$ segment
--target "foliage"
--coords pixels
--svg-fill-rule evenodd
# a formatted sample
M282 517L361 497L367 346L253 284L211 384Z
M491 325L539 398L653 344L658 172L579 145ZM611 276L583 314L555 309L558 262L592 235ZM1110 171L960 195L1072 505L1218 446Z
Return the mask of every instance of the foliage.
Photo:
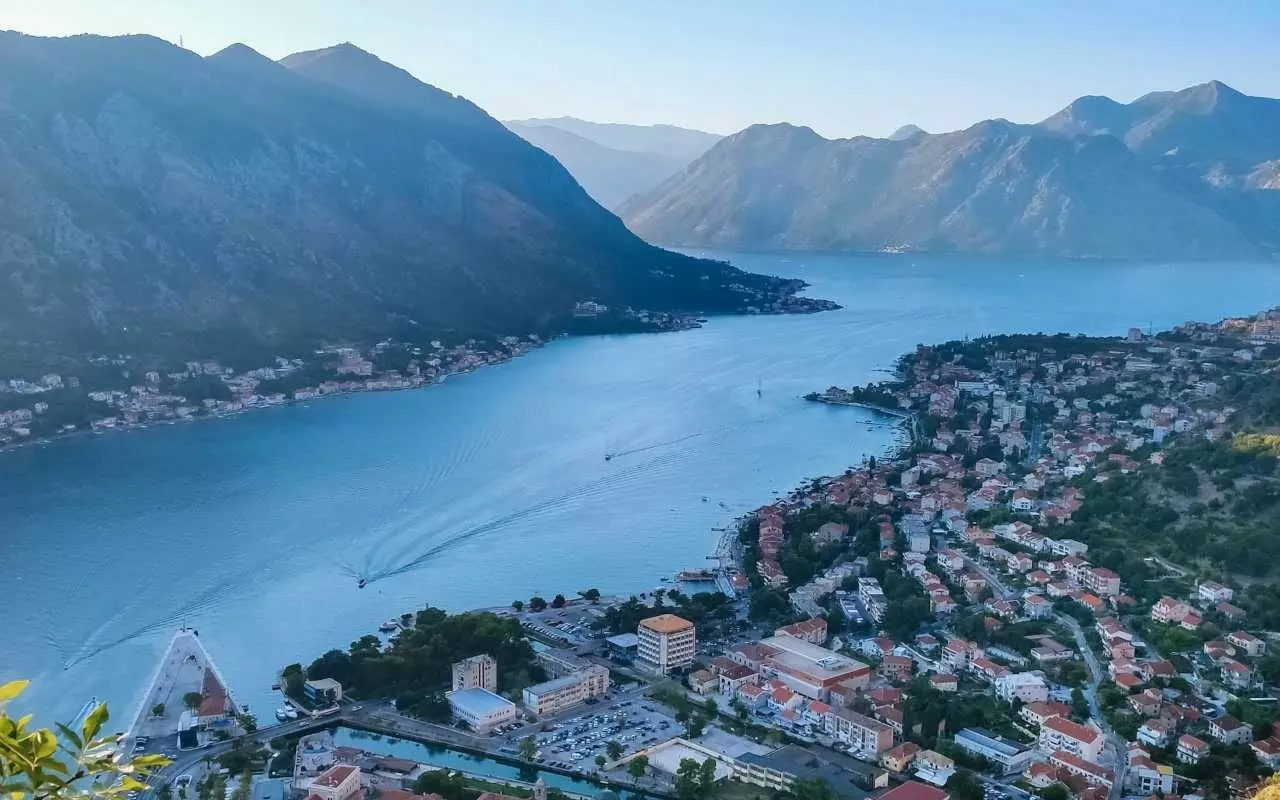
M959 769L946 781L946 788L951 798L955 800L982 800L984 796L982 784L972 771L965 769Z
M528 605L531 611L536 612L544 611L547 607L547 601L543 598L539 596L535 596L530 598Z
M820 778L811 778L807 779L798 779L793 782L791 789L791 795L797 800L837 800L839 796L828 783Z
M648 755L640 754L631 759L628 763L627 768L628 774L634 778L638 779L644 776L648 767Z
M385 652L377 636L365 636L352 643L348 651L332 650L315 660L305 671L309 679L332 678L341 682L347 691L363 697L394 697L400 710L433 719L447 718L447 705L440 694L450 680L452 663L479 653L487 653L495 658L499 666L499 688L512 694L546 677L517 620L485 612L470 612L452 616L439 609L428 607L417 614L412 626L400 632Z
M916 676L905 686L903 703L904 729L908 731L919 730L918 735L908 737L927 747L935 747L938 741L939 724L945 722L945 730L952 733L965 727L986 728L1015 739L1021 736L1012 725L1012 717L1007 707L1000 704L990 695L971 695L936 691L925 676Z
M0 686L0 795L18 800L22 798L99 798L113 800L143 789L148 775L168 764L168 760L159 755L140 755L126 762L115 751L116 737L98 735L109 717L106 704L99 704L90 711L77 731L61 723L57 725L60 736L49 729L32 729L30 715L15 719L7 714L7 704L19 696L28 685L28 681L13 681Z
M537 745L535 736L529 735L521 739L518 745L518 753L521 759L527 761L533 761L537 753Z
M652 606L643 603L633 596L624 602L606 609L604 615L594 624L612 633L634 632L641 620L664 613L673 613L694 623L698 628L700 638L713 636L716 627L726 627L732 623L734 616L732 601L723 592L699 593L691 596L672 590L664 596L657 596ZM671 600L671 605L665 604L664 599Z
M202 701L202 696L200 692L192 691L184 694L183 699L184 705L189 709L194 709L198 708Z
M601 597L601 593L599 589L595 588L589 588L578 593L584 599L593 604L597 603Z

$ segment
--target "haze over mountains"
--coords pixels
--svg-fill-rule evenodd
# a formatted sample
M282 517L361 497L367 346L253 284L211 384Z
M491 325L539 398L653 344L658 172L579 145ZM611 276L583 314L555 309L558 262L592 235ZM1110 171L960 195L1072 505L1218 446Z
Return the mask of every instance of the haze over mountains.
M93 352L157 353L168 358L289 352L324 342L433 334L480 335L560 331L580 299L657 310L735 310L794 285L650 247L589 197L557 161L515 135L471 102L426 84L350 44L290 56L277 63L240 44L205 58L151 37L49 39L2 32L0 47L0 358L31 364Z
M1275 256L1280 246L1280 100L1243 95L1216 81L1176 92L1154 92L1126 105L1103 97L1084 97L1035 126L990 119L958 132L930 134L909 126L888 139L864 137L829 141L809 129L786 124L753 126L724 140L660 186L623 204L618 211L633 230L652 242L679 246L846 251L915 251L1110 258L1219 259Z
M633 195L652 189L696 159L722 138L718 135L669 125L653 125L649 126L593 123L570 117L509 121L505 123L510 129L559 160L597 202L612 210Z

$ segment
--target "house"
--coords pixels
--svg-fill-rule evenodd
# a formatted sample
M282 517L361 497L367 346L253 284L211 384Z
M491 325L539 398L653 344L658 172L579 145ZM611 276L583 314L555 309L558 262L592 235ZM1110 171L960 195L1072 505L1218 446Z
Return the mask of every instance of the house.
M1016 572L1023 573L1030 571L1034 567L1034 562L1029 556L1024 553L1014 553L1007 558L1007 565L1009 569Z
M1103 597L1110 597L1120 593L1120 579L1117 573L1109 569L1101 567L1094 567L1084 571L1081 576L1081 582L1084 587Z
M1012 702L1016 699L1024 703L1046 702L1048 698L1048 687L1045 681L1040 675L1028 672L1003 675L994 681L997 695L1007 702Z
M921 746L913 742L905 742L881 754L879 765L890 772L903 773L921 750Z
M1203 581L1197 587L1196 593L1198 598L1204 602L1215 604L1221 602L1234 600L1234 591L1230 588L1213 581Z
M1130 706L1139 716L1148 717L1158 714L1162 704L1162 697L1159 691L1152 689L1147 689L1140 693L1129 696L1128 701Z
M1252 728L1229 715L1224 715L1216 719L1209 721L1209 735L1225 744L1241 744L1250 742L1253 738Z
M955 693L958 688L958 679L955 675L947 673L939 673L930 675L929 679L931 687L938 691Z
M1176 758L1180 763L1195 764L1209 754L1210 750L1209 744L1189 734L1184 734L1178 738L1176 750Z
M1243 631L1235 631L1227 635L1227 642L1234 647L1248 656L1253 657L1259 656L1264 654L1266 648L1264 640L1258 637Z
M1049 762L1059 768L1063 773L1081 778L1087 783L1110 787L1114 784L1115 777L1113 772L1092 760L1086 759L1066 751L1055 751L1049 755Z
M1155 747L1163 747L1168 744L1175 727L1169 722L1163 719L1148 719L1139 727L1136 738L1140 742Z
M893 730L887 725L846 708L835 708L830 716L830 726L828 731L836 740L848 745L854 753L874 760L882 753L893 746Z
M1260 763L1273 770L1280 766L1280 740L1272 738L1252 742L1250 746Z
M1104 745L1104 737L1097 729L1076 723L1063 717L1048 718L1042 726L1038 739L1038 746L1041 751L1047 753L1063 751L1096 763Z
M902 656L890 655L883 658L879 667L880 674L892 681L904 681L911 678L914 663L911 658Z
M964 639L953 639L946 644L940 657L940 666L953 672L959 672L967 667L971 644Z
M1145 796L1163 796L1172 793L1174 786L1174 774L1172 768L1158 764L1145 755L1136 754L1131 757L1125 776L1125 787L1131 792L1135 792Z
M1252 671L1248 666L1230 658L1223 658L1220 663L1221 678L1224 684L1230 687L1239 689L1248 688L1252 683L1253 678Z
M1052 605L1044 596L1036 594L1030 594L1024 598L1023 603L1026 614L1032 619L1041 619L1046 618L1052 615L1053 611Z
M818 645L824 645L828 636L828 627L826 619L822 617L815 617L776 629L774 633L778 636L787 635Z
M956 773L955 762L950 758L932 750L921 750L914 760L914 771L916 776L925 782L938 786L945 786L946 782Z
M1051 702L1037 701L1028 703L1022 707L1019 713L1020 718L1037 730L1048 720L1053 717L1068 717L1071 709L1064 703L1056 701Z
M948 800L949 796L945 791L917 781L909 780L879 796L878 800Z

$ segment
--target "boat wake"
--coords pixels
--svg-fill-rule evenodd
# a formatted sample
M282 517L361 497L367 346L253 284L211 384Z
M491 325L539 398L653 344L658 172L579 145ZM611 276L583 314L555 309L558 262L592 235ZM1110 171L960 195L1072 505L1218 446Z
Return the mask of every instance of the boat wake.
M55 648L62 654L68 654L63 663L64 671L72 668L116 647L159 632L171 629L228 601L232 596L233 584L228 581L217 584L194 597L167 615L132 630L109 639L101 640L97 632L92 635L73 652L55 643Z

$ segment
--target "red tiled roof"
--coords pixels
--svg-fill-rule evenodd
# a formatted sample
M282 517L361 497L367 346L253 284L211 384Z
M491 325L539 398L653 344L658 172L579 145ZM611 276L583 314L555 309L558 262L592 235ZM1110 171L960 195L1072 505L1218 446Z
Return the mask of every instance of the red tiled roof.
M876 800L946 800L948 796L946 792L936 788L917 781L907 781L883 794Z
M357 768L351 765L339 764L331 767L317 777L313 783L317 785L329 788L336 788L354 772Z

